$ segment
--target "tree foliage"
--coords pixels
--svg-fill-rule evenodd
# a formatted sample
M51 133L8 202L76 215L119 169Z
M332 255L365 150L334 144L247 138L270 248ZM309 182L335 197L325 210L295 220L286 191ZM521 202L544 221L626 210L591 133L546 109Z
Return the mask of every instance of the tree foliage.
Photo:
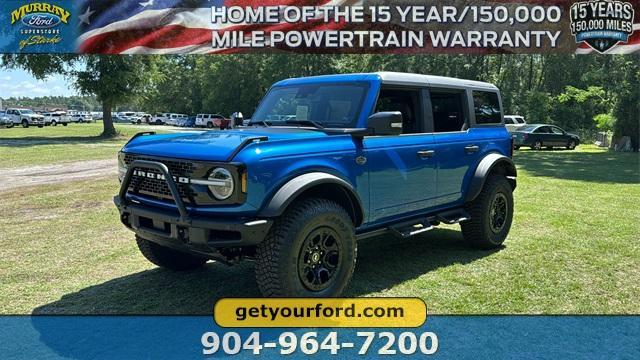
M598 114L613 114L609 124L615 132L614 137L631 136L634 148L638 148L638 128L640 109L640 57L630 56L520 55L475 56L471 55L304 55L282 54L238 54L219 56L71 56L37 55L4 57L5 62L29 69L37 76L54 72L65 72L74 78L76 87L86 94L93 94L104 104L111 106L131 106L146 112L219 113L227 115L239 110L249 117L271 84L283 78L339 73L382 71L401 71L446 76L492 82L501 89L506 113L523 115L532 123L552 123L590 138L599 130L594 119Z

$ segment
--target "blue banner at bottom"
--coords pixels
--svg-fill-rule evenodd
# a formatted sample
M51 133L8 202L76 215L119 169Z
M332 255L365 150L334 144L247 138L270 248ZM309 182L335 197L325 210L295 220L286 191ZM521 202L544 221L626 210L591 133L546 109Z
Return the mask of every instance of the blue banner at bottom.
M217 327L210 316L0 316L0 356L4 359L115 359L153 358L158 359L200 359L208 357L263 358L278 358L285 354L290 358L317 357L357 358L402 357L408 356L442 358L490 358L549 359L640 358L640 317L630 316L430 316L422 328L390 329L233 329Z

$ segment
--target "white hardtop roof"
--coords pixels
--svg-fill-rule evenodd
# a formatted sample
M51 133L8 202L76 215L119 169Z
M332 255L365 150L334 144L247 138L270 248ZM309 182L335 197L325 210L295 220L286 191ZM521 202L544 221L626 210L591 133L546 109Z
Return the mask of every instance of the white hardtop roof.
M378 72L373 74L375 74L379 76L384 84L407 85L423 85L449 87L456 87L498 90L496 86L492 84L484 82L447 77L395 72Z

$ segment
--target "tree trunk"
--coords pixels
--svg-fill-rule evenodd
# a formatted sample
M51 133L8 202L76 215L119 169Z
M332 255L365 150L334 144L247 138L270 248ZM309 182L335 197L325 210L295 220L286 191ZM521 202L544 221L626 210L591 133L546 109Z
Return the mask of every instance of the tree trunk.
M114 126L112 116L112 103L108 100L103 100L102 104L103 114L103 133L100 135L103 137L116 137L117 133Z

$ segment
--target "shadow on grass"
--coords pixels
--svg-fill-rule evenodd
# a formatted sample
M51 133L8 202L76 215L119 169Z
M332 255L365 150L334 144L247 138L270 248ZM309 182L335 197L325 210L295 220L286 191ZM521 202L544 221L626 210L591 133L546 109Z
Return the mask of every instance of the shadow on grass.
M94 144L104 142L118 141L130 138L130 136L119 135L114 137L92 136L65 136L57 137L35 136L31 136L16 138L4 137L0 137L0 147L4 146L11 147L29 147L43 145L53 145L68 144L72 145L83 144Z
M188 314L192 315L203 314L210 315L216 299L228 297L261 297L254 279L253 264L243 263L233 267L229 267L216 263L211 263L201 270L185 273L177 273L162 269L155 269L141 272L115 279L65 295L60 300L35 308L32 314ZM358 261L354 278L345 296L361 296L391 288L406 281L414 279L436 269L456 264L466 264L495 253L491 251L479 251L472 249L463 244L461 232L447 229L437 229L423 236L405 240L388 236L363 241L359 243Z
M587 152L560 150L534 151L516 151L514 159L516 165L534 176L549 177L561 179L605 183L616 183L631 184L640 182L640 156L636 153L618 153L610 151L596 152Z

